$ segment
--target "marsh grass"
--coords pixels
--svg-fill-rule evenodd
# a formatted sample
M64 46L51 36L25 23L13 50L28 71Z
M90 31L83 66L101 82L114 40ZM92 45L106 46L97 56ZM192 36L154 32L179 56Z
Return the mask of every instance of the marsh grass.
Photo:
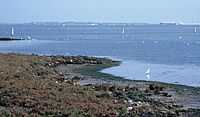
M80 64L87 60L86 63L92 63L83 68L77 69L77 72L97 78L115 80L126 81L120 77L115 77L111 75L98 72L101 69L117 65L120 63L109 60L104 59L102 62L99 58L97 63L94 58L83 57L44 57L33 55L4 54L0 54L0 70L2 75L0 76L1 80L0 85L0 116L60 116L79 117L86 116L90 117L99 116L105 116L109 117L114 116L126 117L147 115L158 116L164 116L171 115L179 108L173 107L169 108L168 105L162 103L151 98L146 97L146 92L141 90L137 88L131 88L108 84L103 84L91 86L75 86L69 83L56 83L59 78L59 74L55 70L53 66L62 63L67 64L69 60L73 59L75 62L75 60ZM143 104L148 104L149 106L142 105L134 108L134 110L127 112L127 108L130 104L125 103L124 100L128 100L131 99L136 102L141 100ZM165 111L161 110L165 107ZM18 75L18 78L13 76ZM180 111L178 109L177 113Z

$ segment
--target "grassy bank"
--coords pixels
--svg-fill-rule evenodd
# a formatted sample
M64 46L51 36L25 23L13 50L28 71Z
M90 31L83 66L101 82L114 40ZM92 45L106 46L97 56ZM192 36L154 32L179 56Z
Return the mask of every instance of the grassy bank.
M121 64L119 62L106 59L101 59L92 57L80 56L42 56L32 55L10 54L0 54L0 116L62 116L79 117L85 116L90 117L99 116L110 117L117 116L121 117L142 116L183 116L181 115L190 116L199 116L199 109L194 109L182 108L182 106L175 103L167 103L157 99L157 97L161 97L167 100L171 100L172 97L166 93L164 89L159 85L147 85L146 89L139 87L122 86L117 84L95 84L82 86L81 84L76 84L67 76L68 72L62 72L56 69L57 66L62 65L69 67L75 65L79 67L79 68L74 69L74 72L90 76L91 78L109 79L112 81L115 80L124 82L125 80L121 78L98 72L101 69Z
M109 80L123 81L127 81L127 80L121 77L117 77L110 74L108 74L100 72L102 70L110 67L119 66L121 62L119 61L113 61L109 59L101 58L103 64L91 65L85 65L75 69L73 69L73 72L80 74L84 76L88 76L96 79Z

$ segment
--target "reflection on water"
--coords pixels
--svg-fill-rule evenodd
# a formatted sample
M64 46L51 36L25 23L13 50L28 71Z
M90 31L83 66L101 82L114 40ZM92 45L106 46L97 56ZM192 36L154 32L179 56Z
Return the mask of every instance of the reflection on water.
M128 79L138 80L142 80L157 81L170 83L181 84L192 86L200 86L200 77L199 79L200 68L199 66L189 65L171 65L157 64L153 64L142 62L141 62L130 60L131 61L126 61L122 62L121 66L114 67L103 70L102 72L107 73L111 73L114 75L124 77ZM150 71L147 75L148 70L146 69L151 68L151 73Z

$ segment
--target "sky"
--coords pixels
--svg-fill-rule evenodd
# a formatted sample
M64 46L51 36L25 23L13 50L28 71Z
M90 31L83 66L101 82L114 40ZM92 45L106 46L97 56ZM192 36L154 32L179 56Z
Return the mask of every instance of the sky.
M84 22L102 22L125 23L158 23L162 21L171 21L178 22L180 21L186 23L200 23L200 13L199 15L200 7L200 0L0 0L0 23L16 23L39 22L65 22L69 21Z

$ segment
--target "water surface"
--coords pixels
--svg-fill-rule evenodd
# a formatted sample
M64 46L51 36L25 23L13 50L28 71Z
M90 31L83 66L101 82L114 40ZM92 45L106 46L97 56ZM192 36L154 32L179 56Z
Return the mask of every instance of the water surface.
M102 72L105 72L130 79L160 81L163 82L183 84L193 86L200 86L199 74L200 72L200 26L185 26L181 25L176 26L160 25L151 25L147 24L143 25L94 25L95 26L89 25L47 25L25 24L17 24L13 25L5 24L0 24L0 37L10 37L11 27L14 27L15 31L14 37L19 38L26 38L31 37L32 40L0 42L0 52L13 52L30 54L34 53L44 55L77 55L100 56L108 56L112 58L119 59L123 61L121 66L107 69ZM147 79L145 72L150 67L150 79ZM121 32L124 27L125 33L123 36ZM194 33L194 28L196 27L198 33Z

